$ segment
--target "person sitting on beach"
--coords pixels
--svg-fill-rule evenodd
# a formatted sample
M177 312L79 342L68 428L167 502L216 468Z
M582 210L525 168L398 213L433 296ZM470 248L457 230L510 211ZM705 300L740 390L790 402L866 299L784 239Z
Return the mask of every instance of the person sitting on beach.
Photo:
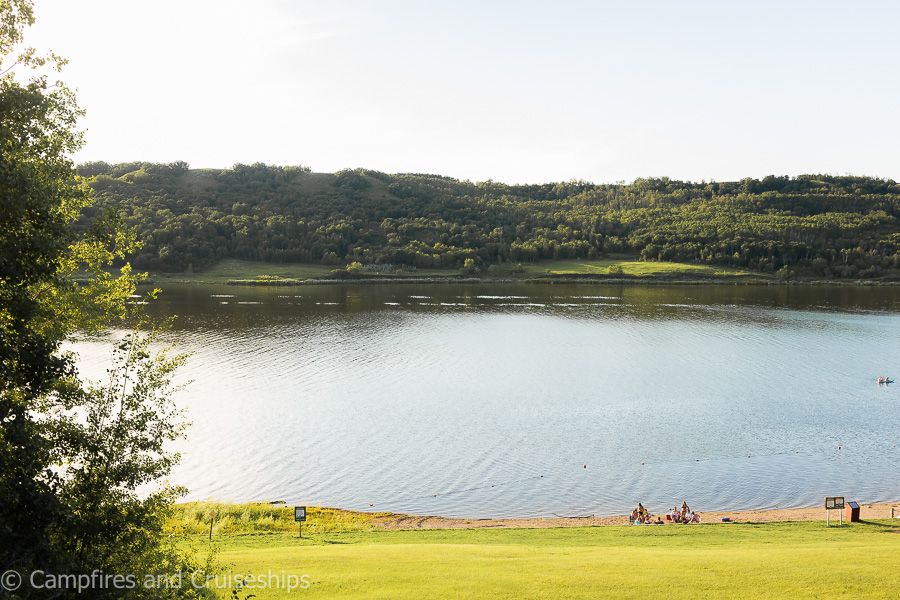
M664 523L661 518L661 516L658 516L656 521L653 522L654 525L663 525Z
M647 522L650 516L648 511L643 507L642 503L638 503L638 509L639 517L641 518L641 522Z
M695 512L691 512L690 517L689 523L700 523L701 519L700 514Z
M674 523L678 523L680 519L680 515L678 511L677 506L673 506L671 514L671 519Z
M638 509L634 509L631 514L630 521L631 524L635 524L639 523L639 513Z

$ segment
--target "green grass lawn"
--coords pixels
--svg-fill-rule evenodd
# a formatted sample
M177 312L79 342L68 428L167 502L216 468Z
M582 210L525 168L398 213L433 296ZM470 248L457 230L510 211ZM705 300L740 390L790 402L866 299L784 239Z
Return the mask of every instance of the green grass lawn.
M219 536L220 560L228 574L274 575L287 584L290 574L298 586L308 581L309 587L288 592L283 588L243 590L262 600L276 598L580 598L667 599L690 598L741 599L804 598L897 598L900 581L897 556L900 551L900 524L886 520L826 528L823 521L758 524L713 524L674 526L388 531L313 534L300 540L295 533Z

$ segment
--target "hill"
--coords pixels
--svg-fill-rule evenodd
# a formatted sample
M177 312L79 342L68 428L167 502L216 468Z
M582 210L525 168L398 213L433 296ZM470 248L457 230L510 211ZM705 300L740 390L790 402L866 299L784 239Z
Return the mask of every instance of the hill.
M390 174L358 168L325 175L300 166L238 165L226 170L192 169L184 162L111 164L96 161L78 166L79 174L89 178L99 202L83 217L86 225L99 211L116 210L145 242L140 252L131 258L136 269L160 272L203 270L226 258L276 263L307 263L341 266L349 263L407 265L431 269L459 269L469 258L472 270L499 263L530 263L545 259L596 259L613 253L634 255L645 261L673 261L746 269L790 278L802 275L830 278L895 278L900 276L900 185L893 181L866 177L817 175L777 176L731 182L683 182L665 178L639 179L629 184L600 184L578 181L530 185L509 185L488 180L476 183L430 174Z

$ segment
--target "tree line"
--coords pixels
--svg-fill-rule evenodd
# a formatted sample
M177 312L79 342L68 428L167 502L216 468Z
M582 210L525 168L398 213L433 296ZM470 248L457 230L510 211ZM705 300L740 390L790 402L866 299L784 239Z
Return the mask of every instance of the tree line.
M650 261L675 261L727 266L788 275L812 274L823 277L851 278L888 276L900 269L900 186L895 181L869 177L820 175L776 176L732 182L689 182L662 178L638 179L631 183L597 184L580 180L534 185L509 185L492 181L474 182L430 174L389 174L365 169L345 170L334 174L312 173L309 167L237 164L226 170L192 169L185 162L112 164L93 162L78 166L78 173L88 178L98 200L92 211L114 210L137 232L144 246L130 258L137 269L155 271L201 270L224 258L284 263L361 264L387 263L432 268L460 268L470 259L475 265L571 258L593 259L612 253L626 253Z

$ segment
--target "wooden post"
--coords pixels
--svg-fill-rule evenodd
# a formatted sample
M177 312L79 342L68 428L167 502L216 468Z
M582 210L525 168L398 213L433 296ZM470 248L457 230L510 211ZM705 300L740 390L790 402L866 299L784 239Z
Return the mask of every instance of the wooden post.
M294 513L295 519L298 523L298 529L299 537L302 538L302 522L306 520L306 507L294 506Z
M209 541L210 540L211 542L213 527L214 519L217 515L217 511L210 511L209 515L210 519Z

